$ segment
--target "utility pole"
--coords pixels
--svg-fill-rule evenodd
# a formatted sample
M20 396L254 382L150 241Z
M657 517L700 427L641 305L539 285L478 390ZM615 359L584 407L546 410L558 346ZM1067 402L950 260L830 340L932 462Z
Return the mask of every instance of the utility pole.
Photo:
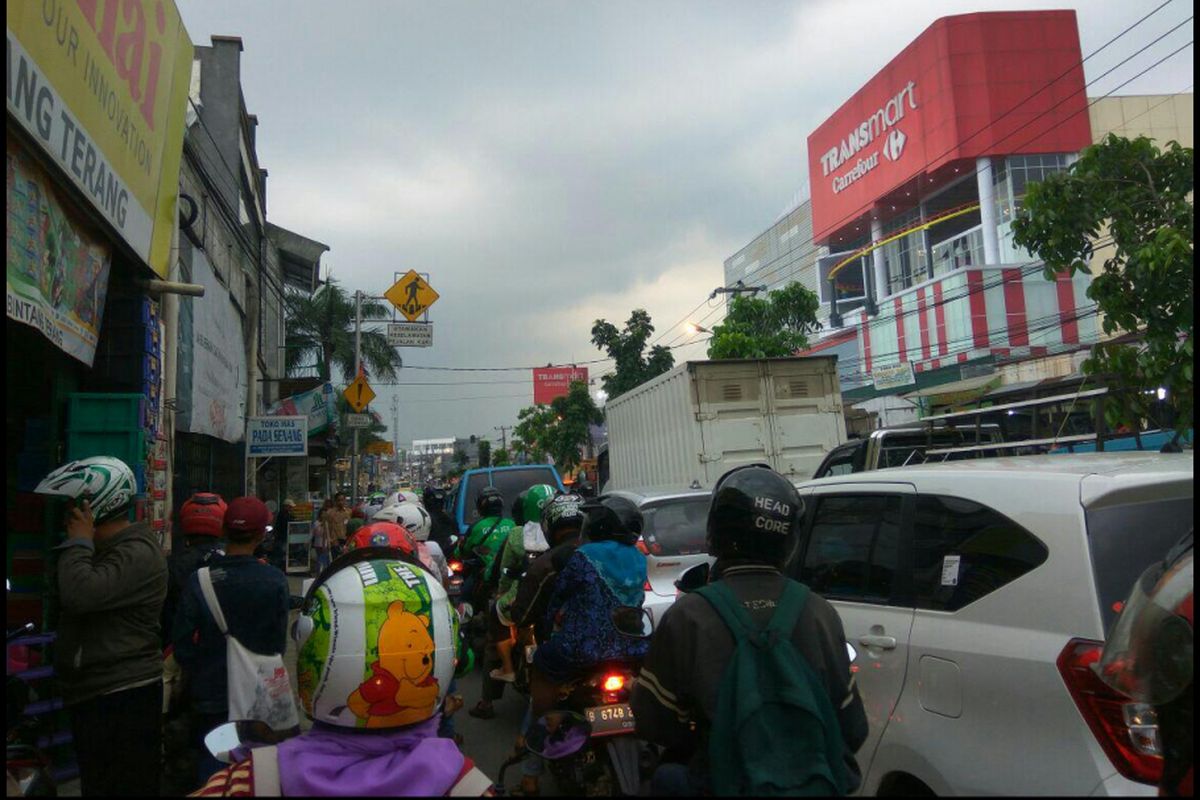
M399 401L398 394L393 394L392 400L393 438L393 442L394 448L393 453L398 469L400 468L399 454L400 453L398 433L399 423Z
M355 290L355 378L359 376L362 370L361 359L361 314L362 290ZM352 472L351 486L352 490L350 501L351 508L356 503L358 495L359 453L359 427L354 428L351 468Z
M494 430L498 430L501 432L502 440L502 449L507 451L507 442L506 435L507 431L511 429L512 426L494 426Z

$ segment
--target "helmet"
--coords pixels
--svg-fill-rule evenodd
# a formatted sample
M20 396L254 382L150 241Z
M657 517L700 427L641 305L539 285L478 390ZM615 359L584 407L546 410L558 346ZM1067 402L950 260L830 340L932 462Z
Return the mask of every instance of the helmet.
M366 515L363 506L356 506L351 512L350 519L365 519Z
M643 517L636 504L627 498L611 495L602 495L584 503L580 508L585 515L581 533L590 541L614 540L629 545L635 544L643 529Z
M1162 561L1153 564L1145 570L1134 585L1105 644L1100 661L1092 666L1099 678L1109 686L1137 701L1163 707L1180 697L1193 683L1193 534L1189 532Z
M431 518L428 512L420 505L408 502L403 502L398 504L385 507L375 514L374 521L381 521L395 523L403 526L412 534L416 541L427 541L431 531Z
M401 551L411 558L416 558L417 544L413 536L406 528L399 524L379 521L361 527L351 536L347 537L347 548L380 547L390 547Z
M35 493L70 498L77 501L89 501L95 522L101 522L114 518L127 511L133 503L137 488L135 476L129 466L119 459L107 456L95 456L70 462L53 471L42 480L35 489Z
M199 492L192 495L182 506L179 514L182 531L185 535L203 535L215 537L221 537L227 505L219 494L204 492Z
M526 522L540 522L543 508L556 494L555 488L547 484L537 484L526 490L523 505L523 515Z
M415 492L408 490L402 490L397 493L399 503L400 502L409 502L417 504L421 504L421 499Z
M524 501L527 494L528 490L524 490L519 493L513 503L511 510L511 516L515 524L519 527L523 526L527 522L524 511Z
M560 494L550 499L543 507L540 521L542 530L548 541L554 544L555 534L565 528L573 528L577 530L582 527L585 517L583 509L584 499L575 494Z
M455 645L458 635L458 619L438 578L418 566L386 556L387 550L367 548L348 552L320 576L307 593L302 613L291 631L298 648L297 669L299 696L305 714L315 721L346 728L397 728L433 719L444 700L455 671Z
M706 547L708 553L716 557L745 558L782 566L792 556L799 539L800 521L804 512L804 504L793 484L764 463L738 467L725 473L715 484L707 520Z
M476 509L481 517L501 516L504 511L504 502L502 493L496 487L488 486L483 489L475 501Z
M432 486L426 486L422 493L422 504L427 508L442 508L445 500L445 493L442 489Z
M366 520L359 518L352 518L347 520L346 527L347 537L352 535L366 524Z

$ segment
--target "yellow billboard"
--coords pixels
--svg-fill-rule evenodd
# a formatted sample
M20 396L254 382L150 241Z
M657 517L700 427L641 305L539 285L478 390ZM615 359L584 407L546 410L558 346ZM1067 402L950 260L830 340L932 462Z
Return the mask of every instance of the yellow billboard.
M29 134L127 244L156 273L166 278L172 231L175 225L178 183L193 46L172 0L42 0L7 3L7 108L10 116Z
M390 441L377 441L366 444L365 448L365 453L371 455L390 456L394 456L394 444Z

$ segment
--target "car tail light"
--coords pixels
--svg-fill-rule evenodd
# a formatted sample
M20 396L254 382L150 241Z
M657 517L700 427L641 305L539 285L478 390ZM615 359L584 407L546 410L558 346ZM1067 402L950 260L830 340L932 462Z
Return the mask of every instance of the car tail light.
M1072 639L1064 648L1057 661L1059 671L1082 716L1115 768L1125 777L1138 782L1157 785L1162 778L1163 764L1156 716L1151 706L1137 702L1109 687L1097 677L1091 666L1099 662L1103 644L1097 641Z
M652 592L652 586L650 582L647 578L644 582L643 588L644 592Z
M605 677L602 686L604 691L610 693L616 693L625 687L625 680L624 676L617 674L610 674Z
M643 539L639 538L636 543L637 549L644 555L649 555L649 551Z

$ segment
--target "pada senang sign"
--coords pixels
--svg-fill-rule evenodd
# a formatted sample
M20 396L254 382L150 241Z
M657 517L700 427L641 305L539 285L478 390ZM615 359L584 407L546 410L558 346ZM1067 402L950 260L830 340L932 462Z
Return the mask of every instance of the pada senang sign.
M246 442L247 446L246 458L307 456L308 417L304 416L266 416L247 418Z

